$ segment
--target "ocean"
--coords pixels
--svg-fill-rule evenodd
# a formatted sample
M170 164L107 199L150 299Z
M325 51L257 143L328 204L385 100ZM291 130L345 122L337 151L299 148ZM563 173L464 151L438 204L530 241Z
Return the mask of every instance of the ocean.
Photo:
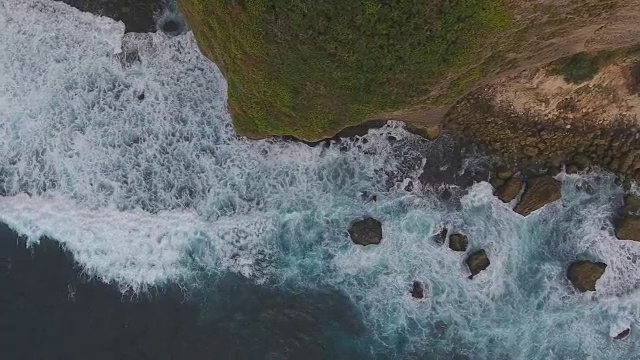
M285 139L249 140L236 136L226 107L227 85L218 68L200 53L191 32L125 33L125 24L49 0L0 0L0 204L2 273L0 277L0 353L2 359L639 359L636 329L640 320L640 244L614 238L611 218L622 202L623 190L607 172L556 176L563 183L562 199L524 218L495 197L490 184L483 180L449 198L419 181L423 167L445 173L454 165L461 167L450 176L472 176L490 160L480 152L463 152L453 139L425 140L407 132L401 123L391 122L364 135L313 146ZM609 264L594 293L578 293L565 277L567 266L577 259L597 260ZM383 222L382 243L363 247L350 242L348 224L369 215ZM443 224L469 236L468 253L456 252L433 240ZM471 280L464 262L467 254L478 249L486 250L492 265ZM411 295L413 280L425 283L425 300L415 300ZM627 326L633 330L626 340L611 339Z

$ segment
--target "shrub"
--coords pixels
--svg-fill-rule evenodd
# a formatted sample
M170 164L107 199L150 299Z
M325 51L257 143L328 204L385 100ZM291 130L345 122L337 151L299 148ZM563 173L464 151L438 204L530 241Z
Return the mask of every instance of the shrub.
M570 57L562 67L560 71L564 76L565 81L578 84L592 79L598 73L599 67L599 61L598 57L589 54L585 52L581 52Z

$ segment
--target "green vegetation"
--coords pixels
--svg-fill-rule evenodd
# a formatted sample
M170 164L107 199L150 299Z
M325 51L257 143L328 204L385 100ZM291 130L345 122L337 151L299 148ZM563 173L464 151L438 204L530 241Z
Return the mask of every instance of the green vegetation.
M433 88L447 82L447 94L438 98L439 102L451 102L496 66L484 60L485 48L493 36L511 27L511 17L502 0L268 0L181 0L181 6L203 50L222 70L229 84L229 104L237 131L248 136L290 135L307 140L317 140L334 134L346 126L359 123L375 114L403 109L415 105L432 105L434 101L426 98Z
M564 62L564 63L560 69L560 73L564 75L565 81L578 84L590 80L598 73L599 67L599 59L597 56L593 56L585 52L582 52L574 55Z
M640 96L640 62L636 62L638 63L633 64L630 71L631 79L630 87L630 91L633 93L639 94Z

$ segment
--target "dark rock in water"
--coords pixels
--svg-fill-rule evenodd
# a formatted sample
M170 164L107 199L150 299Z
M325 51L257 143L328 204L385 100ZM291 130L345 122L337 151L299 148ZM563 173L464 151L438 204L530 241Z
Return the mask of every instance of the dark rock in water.
M483 150L474 146L469 143L463 143L458 140L442 136L437 141L440 146L433 147L427 157L419 179L423 186L430 186L436 188L443 185L451 185L466 188L473 185L475 182L484 181L489 179L490 171L489 164L482 160Z
M584 180L580 180L576 182L575 186L576 190L586 193L590 195L593 195L597 192L594 188L588 181Z
M363 201L373 202L377 201L377 195L375 194L373 194L367 191L363 191L360 195Z
M456 233L455 234L451 234L449 238L449 248L454 251L457 251L462 252L466 251L468 244L468 237L464 235Z
M404 190L407 192L409 192L413 191L414 187L414 185L412 181L409 181L405 187L404 186Z
M630 334L630 328L627 328L614 337L615 340L621 340L627 338Z
M625 216L615 222L615 234L617 238L623 240L627 240L640 241L640 216Z
M579 172L579 168L575 165L571 164L571 165L566 166L566 170L565 170L567 174L575 174Z
M125 24L125 32L154 32L156 29L156 22L155 18L158 17L166 5L166 0L61 0L64 2L82 11L89 12L97 15L106 16L121 21Z
M525 190L520 201L515 207L514 211L524 216L526 216L548 204L561 198L561 183L550 176L542 176L534 178L528 180L526 186Z
M418 281L413 281L411 293L412 297L418 299L423 299L425 295L425 286L422 282Z
M434 327L437 334L440 335L440 336L445 334L448 328L448 326L444 321L440 320L439 320L435 322Z
M433 240L438 244L440 245L444 244L447 238L448 230L446 227L444 227L440 230L441 231L433 236Z
M468 277L471 279L485 269L490 265L490 261L484 249L475 252L470 255L465 261L465 262L469 269L472 274Z
M175 33L180 31L181 27L178 21L172 19L165 21L161 26L161 30L166 33Z
M524 184L518 177L514 177L509 179L506 183L497 189L495 193L498 198L503 202L507 203L511 201L516 198L522 189Z
M379 244L382 239L382 224L377 220L369 217L365 219L354 222L351 226L349 230L349 234L353 242L357 244L365 246L372 244Z
M582 260L583 261L576 261L570 265L567 271L567 277L576 288L581 292L592 291L596 291L596 282L604 273L607 266L606 264L599 262L594 262Z

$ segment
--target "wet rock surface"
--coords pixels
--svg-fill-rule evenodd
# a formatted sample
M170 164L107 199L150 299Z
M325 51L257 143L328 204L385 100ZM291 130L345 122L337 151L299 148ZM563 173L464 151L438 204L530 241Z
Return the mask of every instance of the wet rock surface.
M514 177L507 180L503 185L499 186L495 192L495 195L502 201L506 203L510 202L516 198L520 193L524 185L521 179L516 177Z
M482 271L486 269L490 265L490 261L484 249L475 252L470 255L465 261L466 264L471 273L468 279L472 279Z
M123 22L125 25L126 32L152 32L156 31L156 20L160 17L162 12L167 6L167 0L61 0L66 3L83 11L92 13L97 15L106 16Z
M631 240L640 242L640 216L632 216L628 215L618 219L615 223L615 234L618 239L625 240Z
M514 211L524 216L526 216L548 204L561 198L561 183L550 176L541 176L527 180L525 190L521 199L514 209Z
M425 286L423 282L419 281L415 280L417 281L413 281L412 286L411 294L413 298L418 299L423 299L425 296Z
M588 261L582 260L584 261L576 261L570 265L567 271L567 277L576 288L581 292L592 291L596 291L596 282L604 273L607 267L605 263Z
M443 245L446 241L448 233L448 229L446 227L442 227L439 231L439 232L432 236L432 239L439 245Z
M369 217L362 220L355 221L350 227L349 231L348 231L352 241L356 244L365 246L375 244L379 244L382 239L382 224L377 220Z
M476 91L460 102L450 111L444 122L444 128L470 141L481 144L498 153L505 161L518 167L523 167L531 163L543 163L556 172L564 166L567 173L575 173L596 166L601 167L631 179L640 179L640 128L635 120L619 117L605 124L600 123L600 119L596 115L580 117L580 126L573 126L576 117L564 118L561 111L557 118L550 119L531 113L520 113L511 106L494 101L492 89Z
M477 182L489 180L490 164L488 160L488 151L482 147L475 146L470 143L461 141L457 139L442 136L439 140L442 144L431 149L426 159L419 179L423 186L432 187L437 187L445 185L457 187L464 189L472 185Z
M449 240L449 248L454 251L463 252L467 250L468 244L468 237L465 235L457 233L455 233L450 235Z
M616 340L621 340L627 338L630 334L630 328L627 328L618 334L613 338Z

